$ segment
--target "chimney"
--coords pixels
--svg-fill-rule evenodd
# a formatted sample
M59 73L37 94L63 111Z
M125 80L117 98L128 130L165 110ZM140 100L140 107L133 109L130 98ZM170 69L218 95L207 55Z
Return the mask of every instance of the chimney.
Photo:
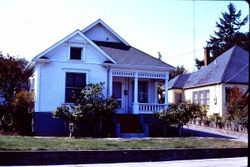
M210 62L210 50L208 48L204 48L204 66L207 66Z

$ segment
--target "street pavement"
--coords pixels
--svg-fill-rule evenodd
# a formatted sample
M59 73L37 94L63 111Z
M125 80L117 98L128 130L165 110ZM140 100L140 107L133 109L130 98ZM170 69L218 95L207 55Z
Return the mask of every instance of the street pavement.
M168 161L148 162L139 162L121 163L117 163L89 164L60 165L49 165L46 167L247 167L248 165L248 157L240 157L236 158L228 158L212 159L208 159L190 160L186 160ZM32 167L38 167L36 166L29 166Z

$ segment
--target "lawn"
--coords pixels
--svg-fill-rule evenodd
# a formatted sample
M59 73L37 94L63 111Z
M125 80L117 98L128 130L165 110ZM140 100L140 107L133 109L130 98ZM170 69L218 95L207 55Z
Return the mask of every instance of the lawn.
M79 138L53 137L42 137L7 136L0 136L0 150L114 150L137 149L157 149L180 148L247 148L248 144L244 142L234 141L224 139L216 138L200 138L196 137L178 138L151 138L147 139L143 138L139 139L128 139L106 138L99 139L93 138Z

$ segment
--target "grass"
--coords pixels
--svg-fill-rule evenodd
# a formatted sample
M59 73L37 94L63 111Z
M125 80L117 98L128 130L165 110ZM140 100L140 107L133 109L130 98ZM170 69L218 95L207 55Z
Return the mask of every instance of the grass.
M136 139L127 139L105 138L101 139L85 138L78 138L78 139L62 137L48 137L42 138L38 137L16 136L0 136L0 150L114 150L137 149L157 149L180 148L247 148L248 144L244 142L235 141L217 138L199 138L195 137L181 138L174 138Z

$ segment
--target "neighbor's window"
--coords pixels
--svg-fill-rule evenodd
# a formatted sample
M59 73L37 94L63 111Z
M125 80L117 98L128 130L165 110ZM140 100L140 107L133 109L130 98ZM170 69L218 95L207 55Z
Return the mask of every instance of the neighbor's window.
M209 105L210 103L210 95L209 90L203 90L201 91L194 91L193 94L193 102L200 103L198 104L205 105Z
M65 102L67 103L71 103L75 102L76 98L80 95L81 89L85 87L86 85L86 74L84 73L75 73L67 72L66 74L66 78L65 95Z
M225 98L226 104L229 103L229 100L231 92L231 88L229 87L225 87Z
M70 47L70 59L75 60L81 60L82 50L82 48L76 47Z

